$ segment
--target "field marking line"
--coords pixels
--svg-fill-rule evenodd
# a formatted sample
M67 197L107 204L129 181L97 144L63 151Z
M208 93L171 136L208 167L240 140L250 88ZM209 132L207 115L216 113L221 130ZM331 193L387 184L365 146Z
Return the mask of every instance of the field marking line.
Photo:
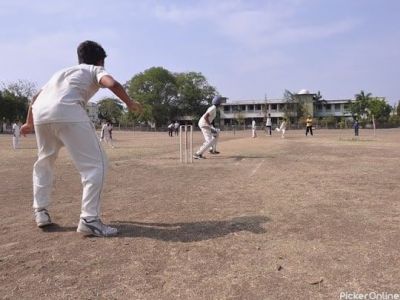
M255 174L261 166L265 160L263 159L253 170L250 175L250 177L254 176Z

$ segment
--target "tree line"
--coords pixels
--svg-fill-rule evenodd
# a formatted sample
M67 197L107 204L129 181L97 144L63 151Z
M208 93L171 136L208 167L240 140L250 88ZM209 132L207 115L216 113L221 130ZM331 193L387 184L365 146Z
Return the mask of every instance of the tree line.
M107 119L111 121L125 125L130 123L149 122L158 127L165 125L170 121L189 116L191 120L195 121L199 119L211 102L213 97L217 94L216 88L210 85L204 75L197 72L173 73L166 69L161 67L153 67L142 72L136 75L124 85L129 96L143 104L143 111L140 115L135 113L125 112L117 100L110 98L101 100L98 106L100 119Z
M165 126L168 122L186 117L195 123L210 104L213 97L218 93L215 87L211 86L204 75L199 72L190 72L174 73L162 67L153 67L135 75L125 83L125 87L130 97L142 103L144 108L142 113L138 114L126 111L119 100L115 98L106 98L98 101L99 119L106 120L126 126L142 123L150 123L157 127ZM349 109L354 119L358 118L362 126L374 119L379 126L400 126L400 102L392 108L383 98L373 97L371 93L361 92L355 95L355 101L349 102ZM30 100L36 92L36 86L31 82L20 80L11 84L0 83L0 121L10 123L16 120L24 121L25 119ZM300 123L307 116L307 107L295 94L286 90L283 95L285 103L285 115L289 120ZM314 103L327 103L319 92L314 95Z

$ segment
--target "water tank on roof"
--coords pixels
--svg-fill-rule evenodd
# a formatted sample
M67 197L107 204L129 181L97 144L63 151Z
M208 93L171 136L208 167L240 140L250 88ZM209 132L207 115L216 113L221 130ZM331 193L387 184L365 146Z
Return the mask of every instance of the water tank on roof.
M296 94L304 95L302 94L310 94L309 90L305 89L303 89L301 90Z

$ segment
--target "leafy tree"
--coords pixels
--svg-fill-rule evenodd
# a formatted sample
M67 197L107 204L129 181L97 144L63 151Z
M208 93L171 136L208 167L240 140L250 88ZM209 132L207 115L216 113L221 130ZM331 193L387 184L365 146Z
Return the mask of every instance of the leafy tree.
M175 109L177 101L177 89L175 77L167 70L161 67L154 67L134 76L131 80L127 82L128 92L129 96L141 102L144 106L144 115L146 115L147 121L151 121L155 123L157 127L167 123L167 121L172 119L176 114L176 109Z
M400 115L400 100L399 100L397 105L396 108L396 112L399 117Z
M24 80L18 80L18 81L7 84L6 84L2 82L1 85L3 91L7 93L11 94L18 98L22 98L31 99L36 92L36 85L32 82Z
M376 120L381 123L387 122L389 119L392 108L389 104L386 103L385 99L375 97L370 99L367 105L369 111L371 115L373 115Z
M189 115L198 118L203 114L207 106L211 103L212 99L216 94L216 89L209 84L204 76L200 73L192 72L187 73L179 73L175 74L178 91L177 105L178 111L176 112L182 115Z
M285 104L283 108L284 114L289 124L292 123L297 123L305 117L307 113L307 110L304 102L301 97L297 97L296 95L291 92L287 90L285 90L283 98L284 98L284 100Z
M366 110L368 107L368 103L371 99L372 94L370 93L364 94L366 93L362 90L361 89L360 93L355 95L355 99L356 101L351 103L350 106L350 110L353 116L361 116L366 114Z
M35 84L27 81L20 80L9 84L1 83L0 98L0 116L1 120L7 120L12 121L17 119L24 120L26 116L29 104L30 99L36 91Z
M356 115L363 117L369 120L373 118L380 123L384 123L389 121L390 114L393 108L387 103L386 103L385 99L377 97L372 97L372 93L366 93L362 90L360 93L355 95L356 101L350 104L350 111L352 112L353 116Z
M245 124L245 118L243 113L241 109L239 108L237 108L239 109L234 112L234 119L238 126L240 127Z
M119 121L119 120L123 112L123 107L119 102L119 100L111 98L106 98L104 99L99 101L98 106L99 114L99 118L104 120L108 120L114 123L120 122Z

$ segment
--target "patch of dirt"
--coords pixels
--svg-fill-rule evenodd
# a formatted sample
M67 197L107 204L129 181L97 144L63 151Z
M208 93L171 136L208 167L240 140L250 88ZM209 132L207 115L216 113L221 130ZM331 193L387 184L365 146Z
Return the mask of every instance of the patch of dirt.
M116 149L106 148L110 163L106 184L103 192L102 219L120 229L120 236L113 238L83 238L76 231L80 211L81 187L79 175L63 148L57 161L52 203L49 210L55 225L44 230L37 229L32 217L32 167L36 157L36 144L33 134L21 140L21 150L11 150L11 135L0 135L0 172L2 213L0 220L0 299L338 299L341 292L399 292L400 204L400 129L377 130L376 137L371 130L361 130L360 140L354 140L352 130L315 130L313 137L305 137L304 132L289 130L284 140L277 134L270 137L259 132L258 138L251 138L251 131L222 132L218 148L221 153L190 164L179 164L179 139L164 133L114 131ZM194 149L198 148L202 142L201 132L194 132Z

